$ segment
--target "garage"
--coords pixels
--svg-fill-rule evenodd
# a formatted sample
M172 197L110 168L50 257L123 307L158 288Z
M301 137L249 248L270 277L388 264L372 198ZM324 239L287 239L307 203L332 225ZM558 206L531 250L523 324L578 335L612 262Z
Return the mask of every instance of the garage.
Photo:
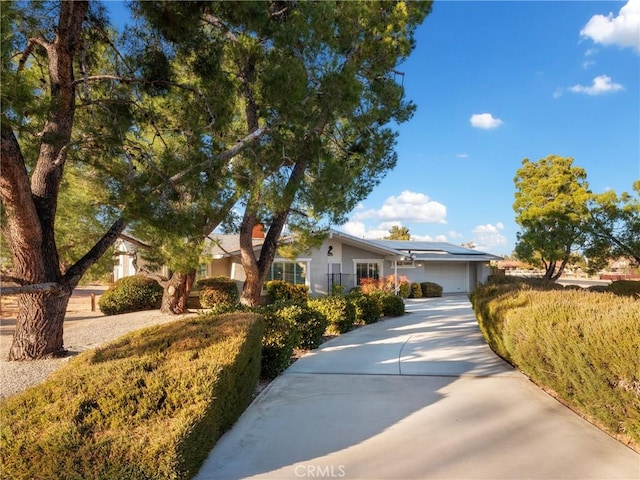
M443 293L463 293L469 291L468 270L468 262L426 262L422 265L425 270L425 280L431 282L437 283L443 287Z

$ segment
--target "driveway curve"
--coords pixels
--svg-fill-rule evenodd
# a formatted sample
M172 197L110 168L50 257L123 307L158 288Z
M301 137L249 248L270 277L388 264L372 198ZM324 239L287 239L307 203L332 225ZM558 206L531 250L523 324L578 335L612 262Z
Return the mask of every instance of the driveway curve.
M640 478L640 456L570 411L530 382L527 378L495 355L483 340L466 296L450 296L436 299L407 300L407 315L363 327L331 340L297 361L259 395L229 432L220 439L197 475L197 480L335 478L372 480L377 479L517 479L636 480Z

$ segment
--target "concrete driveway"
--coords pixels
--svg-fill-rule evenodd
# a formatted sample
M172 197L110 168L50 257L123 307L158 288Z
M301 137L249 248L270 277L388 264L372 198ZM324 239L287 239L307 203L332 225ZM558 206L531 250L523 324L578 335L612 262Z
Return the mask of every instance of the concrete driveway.
M352 331L327 343L299 360L267 387L216 445L196 478L200 480L219 480L249 478L280 479L320 478L369 479L558 479L595 480L612 479L639 480L640 476L640 456L561 405L500 359L484 343L468 301L463 295L406 301L409 314Z

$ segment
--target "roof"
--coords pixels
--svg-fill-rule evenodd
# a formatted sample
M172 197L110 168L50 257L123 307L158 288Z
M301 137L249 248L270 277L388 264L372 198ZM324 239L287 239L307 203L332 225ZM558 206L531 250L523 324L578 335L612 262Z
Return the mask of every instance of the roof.
M232 256L240 255L240 235L236 234L213 234L206 238L203 252L216 258L222 258ZM253 238L252 241L254 249L261 246L264 242L264 238Z
M344 244L358 247L389 258L398 260L409 257L417 261L463 261L485 262L503 259L502 257L476 250L444 242L405 241L391 240L372 240L360 238L332 229L329 232L329 238L339 238ZM221 258L240 255L239 235L213 234L206 241L204 251L216 258ZM253 238L254 249L261 247L264 242L264 238Z
M391 240L368 240L372 243L399 251L418 261L477 261L482 262L498 260L503 258L489 253L444 242L411 241Z

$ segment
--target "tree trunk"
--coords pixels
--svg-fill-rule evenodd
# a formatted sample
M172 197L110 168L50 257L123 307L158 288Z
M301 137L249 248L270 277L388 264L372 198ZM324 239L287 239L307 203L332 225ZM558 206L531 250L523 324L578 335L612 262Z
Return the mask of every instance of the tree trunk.
M175 272L169 280L165 282L163 286L164 290L161 305L161 312L169 314L183 314L189 312L186 303L195 274L195 272L191 272L187 274Z
M245 268L246 279L244 283L241 295L240 302L245 305L253 307L260 305L261 301L262 287L265 278L261 279L261 273L257 267L257 265L253 268Z
M59 357L67 353L63 346L63 323L70 296L72 291L70 289L65 291L45 292L34 294L22 294L18 296L18 304L19 310L14 337L9 354L9 360L26 360Z

